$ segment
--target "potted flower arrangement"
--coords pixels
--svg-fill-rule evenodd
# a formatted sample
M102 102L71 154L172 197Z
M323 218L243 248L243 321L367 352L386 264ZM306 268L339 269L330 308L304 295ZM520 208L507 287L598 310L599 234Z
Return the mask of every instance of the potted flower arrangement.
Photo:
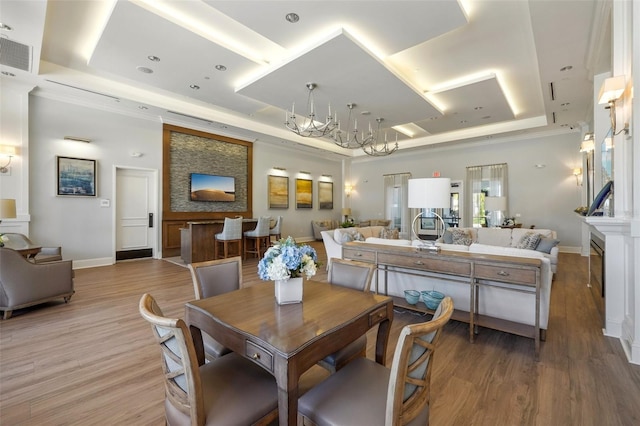
M279 304L290 303L297 303L302 301L302 280L303 276L309 278L315 275L319 265L317 261L317 254L314 248L308 245L298 245L291 236L280 240L267 250L264 256L258 264L258 274L261 279L275 281L275 286L276 298Z

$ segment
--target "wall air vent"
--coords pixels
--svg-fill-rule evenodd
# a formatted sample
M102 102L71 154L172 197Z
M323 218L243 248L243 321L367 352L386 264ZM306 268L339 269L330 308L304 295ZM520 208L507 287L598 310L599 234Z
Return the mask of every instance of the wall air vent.
M31 46L19 43L6 38L0 38L0 64L29 72L31 71L32 59L31 61L32 54L32 50Z
M549 82L550 92L550 96L552 101L555 101L555 93L554 84L552 81L550 84Z
M119 101L121 100L117 97L94 91L66 84L51 80L45 79L45 81L63 86L82 91L109 98L115 100L115 101Z
M186 114L173 111L169 110L167 110L167 112L173 114L184 117L201 121L206 123L210 125L213 125L214 123L212 121L198 117Z

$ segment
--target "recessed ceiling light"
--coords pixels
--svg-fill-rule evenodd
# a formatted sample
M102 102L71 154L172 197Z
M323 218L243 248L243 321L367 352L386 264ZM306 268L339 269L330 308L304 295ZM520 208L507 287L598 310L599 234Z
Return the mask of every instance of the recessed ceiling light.
M546 167L546 165L544 164L535 164L535 168L541 169Z
M295 23L299 21L300 18L298 14L294 13L288 13L285 17L286 20L291 23Z
M460 124L465 124L469 122L466 120L462 120L461 119Z
M150 55L149 54L148 59L151 61L155 62L159 62L160 60L160 58L156 56Z
M12 27L4 23L0 23L0 30L8 31L12 31L13 29Z
M568 71L572 69L573 67L570 65L566 66L565 66L561 68L560 69L561 72Z
M220 64L215 66L215 69L219 71L226 71L227 69L227 67L223 65Z
M142 105L137 107L142 110L146 110L149 108L147 107Z
M475 109L473 110L480 110L484 108L482 106L478 106L473 108Z
M189 86L191 89L195 90L199 90L200 88L200 86L193 84Z
M153 73L153 70L149 68L141 66L136 67L136 69L142 73L146 73L149 74Z
M372 113L369 111L365 111L367 110L363 111L362 110L361 115L369 115Z
M570 103L568 102L564 103L563 103L560 105L564 107L570 105Z

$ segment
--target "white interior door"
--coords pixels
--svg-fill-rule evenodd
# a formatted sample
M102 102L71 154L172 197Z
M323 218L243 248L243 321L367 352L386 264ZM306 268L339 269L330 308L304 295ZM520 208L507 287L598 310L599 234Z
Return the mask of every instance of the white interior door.
M157 217L155 210L157 194L156 185L156 171L133 169L116 168L116 175L116 260L120 260L147 257L153 257L156 246L156 223Z

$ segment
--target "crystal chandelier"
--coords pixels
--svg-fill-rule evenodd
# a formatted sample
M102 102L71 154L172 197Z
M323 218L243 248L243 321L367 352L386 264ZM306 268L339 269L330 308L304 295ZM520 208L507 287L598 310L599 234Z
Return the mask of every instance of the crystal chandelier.
M329 111L324 123L320 122L316 120L314 100L313 95L313 90L318 86L311 82L306 84L308 90L307 109L307 115L298 120L298 118L295 114L295 102L292 106L291 112L286 111L286 117L285 126L293 132L303 137L323 137L333 132L337 125L337 117L331 117L331 109L329 104Z
M342 131L340 127L341 122L338 122L338 126L331 135L331 137L337 145L346 148L361 148L371 142L374 137L370 123L368 133L362 132L358 138L357 120L354 120L354 128L351 130L351 121L352 111L356 104L350 103L346 105L349 109L346 131Z
M366 145L362 146L363 151L370 156L383 156L390 155L398 149L397 134L396 135L395 145L390 146L387 138L387 134L385 131L384 137L384 141L380 141L380 128L381 122L385 119L381 118L377 118L376 120L377 124L378 122L376 131L372 138Z

